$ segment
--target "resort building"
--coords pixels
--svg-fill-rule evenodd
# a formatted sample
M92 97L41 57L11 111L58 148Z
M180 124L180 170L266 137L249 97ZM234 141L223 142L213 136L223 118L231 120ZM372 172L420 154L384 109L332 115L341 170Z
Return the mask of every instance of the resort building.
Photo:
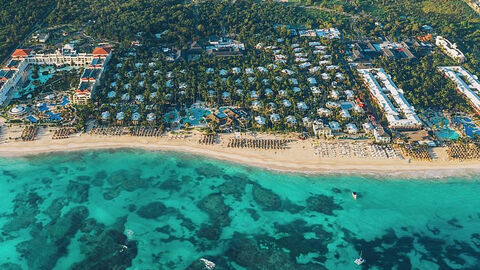
M463 53L458 49L456 44L452 44L450 41L445 38L441 36L437 36L436 39L436 45L442 49L446 54L459 63L463 63L465 61L465 57Z
M316 137L319 138L329 138L333 137L332 130L327 126L326 126L322 123L313 123L312 125L313 131Z
M28 64L24 57L16 57L11 59L7 65L2 69L0 69L0 106L7 105L9 101L15 92L21 87L22 83L26 79L27 75L26 69ZM27 50L23 50L20 52L15 51L17 55L29 53Z
M386 41L378 45L379 46L384 56L389 57L387 58L402 59L411 59L415 58L415 57L411 51L409 45L404 42L392 42Z
M257 116L254 118L256 123L261 126L265 125L266 123L265 118L262 116Z
M346 126L346 130L348 134L356 134L358 133L358 129L356 125L352 123L348 123Z
M316 37L330 39L339 39L341 34L339 30L336 28L325 28L325 29L305 30L297 30L298 35L301 37Z
M358 71L362 77L373 98L384 112L389 124L389 128L399 130L417 130L422 128L422 123L415 111L414 107L410 105L403 95L403 90L398 88L391 79L391 76L386 73L382 68L377 69L359 69Z
M208 41L208 45L204 48L208 54L212 54L216 56L236 56L243 55L245 49L245 45L238 41L229 38L212 36Z
M373 133L375 140L376 143L389 143L391 139L388 135L384 130L382 127L378 127L373 130Z
M92 93L99 84L107 63L111 56L111 49L104 47L98 47L94 49L92 53L78 53L74 50L73 45L66 44L63 48L58 50L54 53L48 54L38 54L31 50L27 49L18 49L11 55L11 59L5 68L0 70L0 106L7 105L11 97L28 77L27 70L28 65L43 65L66 66L85 67L78 86L73 95L72 100L73 104L84 104L90 100Z
M329 126L332 132L337 132L341 131L340 124L336 121L331 121L330 123L329 121Z
M477 77L473 75L467 70L463 67L459 66L452 66L448 67L440 67L438 68L444 75L450 79L455 83L457 87L457 91L466 96L472 106L477 114L480 114L480 83Z

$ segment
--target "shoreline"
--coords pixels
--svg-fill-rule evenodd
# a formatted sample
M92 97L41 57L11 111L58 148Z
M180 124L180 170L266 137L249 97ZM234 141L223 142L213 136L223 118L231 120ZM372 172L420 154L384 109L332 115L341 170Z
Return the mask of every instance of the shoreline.
M140 149L150 151L177 152L191 154L282 173L290 173L312 175L357 175L372 176L380 178L385 177L394 177L412 179L436 179L454 177L470 177L480 174L480 161L450 161L446 160L422 161L411 161L396 159L346 158L321 158L315 155L311 145L312 141L299 141L285 150L264 150L226 148L220 144L210 145L200 145L194 135L191 139L180 139L137 137L125 136L115 137L84 135L61 140L53 140L45 138L31 142L11 142L0 144L0 157L6 158L31 156L45 154L93 150L123 149Z

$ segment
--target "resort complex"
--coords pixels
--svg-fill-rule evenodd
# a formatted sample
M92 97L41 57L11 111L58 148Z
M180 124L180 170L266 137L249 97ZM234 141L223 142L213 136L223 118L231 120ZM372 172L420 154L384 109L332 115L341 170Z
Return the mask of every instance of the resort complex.
M480 79L480 0L207 0L3 0L0 17L0 270L118 270L151 269L217 270L405 269L480 269Z
M59 49L54 53L47 54L43 53L37 53L30 49L18 49L14 51L8 63L0 72L2 83L0 90L1 97L0 101L0 105L6 106L14 94L24 83L27 78L30 65L49 65L57 67L63 67L68 66L85 68L79 84L73 95L73 102L76 104L86 104L91 97L92 93L99 84L107 63L111 56L111 49L106 47L98 47L94 49L92 53L77 53L72 44L67 44L61 49Z
M474 66L457 45L442 36L448 36L459 42L453 35L442 35L432 25L423 23L414 34L404 34L394 38L390 35L366 34L351 25L270 23L259 28L255 34L245 32L250 27L211 30L229 21L203 23L195 26L194 37L186 37L189 31L169 28L128 33L129 37L122 41L111 35L109 40L89 26L96 23L91 21L76 27L62 24L36 29L11 53L0 71L0 102L2 114L4 141L35 141L37 136L47 136L56 140L68 140L83 134L92 138L129 137L150 137L159 141L163 138L189 140L204 147L222 146L232 150L245 149L289 151L296 144L309 143L303 149L320 158L366 158L391 160L434 160L436 156L448 156L446 149L465 141L474 145L480 133L478 118L472 111L480 112L480 86ZM375 21L375 31L384 31L386 25ZM278 8L286 8L280 3L270 3ZM86 31L96 32L95 36L87 35ZM203 8L214 3L202 3ZM193 10L194 15L204 10ZM195 19L209 21L205 17Z

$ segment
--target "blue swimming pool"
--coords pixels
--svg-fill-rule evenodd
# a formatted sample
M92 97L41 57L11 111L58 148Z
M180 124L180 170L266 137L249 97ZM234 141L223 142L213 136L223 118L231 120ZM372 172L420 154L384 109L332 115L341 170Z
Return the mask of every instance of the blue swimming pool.
M480 136L480 129L470 118L466 117L458 117L454 118L454 121L463 125L465 133L469 138L472 138L476 136Z
M49 117L51 121L58 121L62 120L61 115L60 113L54 113L49 111L45 113L49 116Z
M348 111L349 110L353 108L354 106L355 105L351 102L347 101L346 102L342 102L340 106L341 106L341 108Z
M37 120L34 116L30 115L31 116L27 116L26 119L32 123L36 123L37 121Z
M182 122L183 124L188 123L192 126L196 126L200 125L204 123L204 119L203 118L209 111L204 108L200 108L202 107L198 108L192 108L187 110L187 114L182 120Z
M459 138L460 136L457 132L453 130L448 127L449 123L448 119L444 117L435 117L431 119L431 120L436 129L438 129L435 133L438 139L443 140L455 140Z

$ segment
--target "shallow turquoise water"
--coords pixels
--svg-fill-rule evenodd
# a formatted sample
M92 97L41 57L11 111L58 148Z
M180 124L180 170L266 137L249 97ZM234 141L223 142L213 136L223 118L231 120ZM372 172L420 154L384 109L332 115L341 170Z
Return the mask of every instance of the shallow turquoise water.
M71 153L0 160L0 255L0 269L203 269L199 259L203 257L215 262L218 269L480 269L480 178L437 180L406 180L344 176L312 176L281 174L188 155L128 150ZM360 267L352 263L360 251L367 262ZM352 190L357 191L361 197L355 202L350 195Z

